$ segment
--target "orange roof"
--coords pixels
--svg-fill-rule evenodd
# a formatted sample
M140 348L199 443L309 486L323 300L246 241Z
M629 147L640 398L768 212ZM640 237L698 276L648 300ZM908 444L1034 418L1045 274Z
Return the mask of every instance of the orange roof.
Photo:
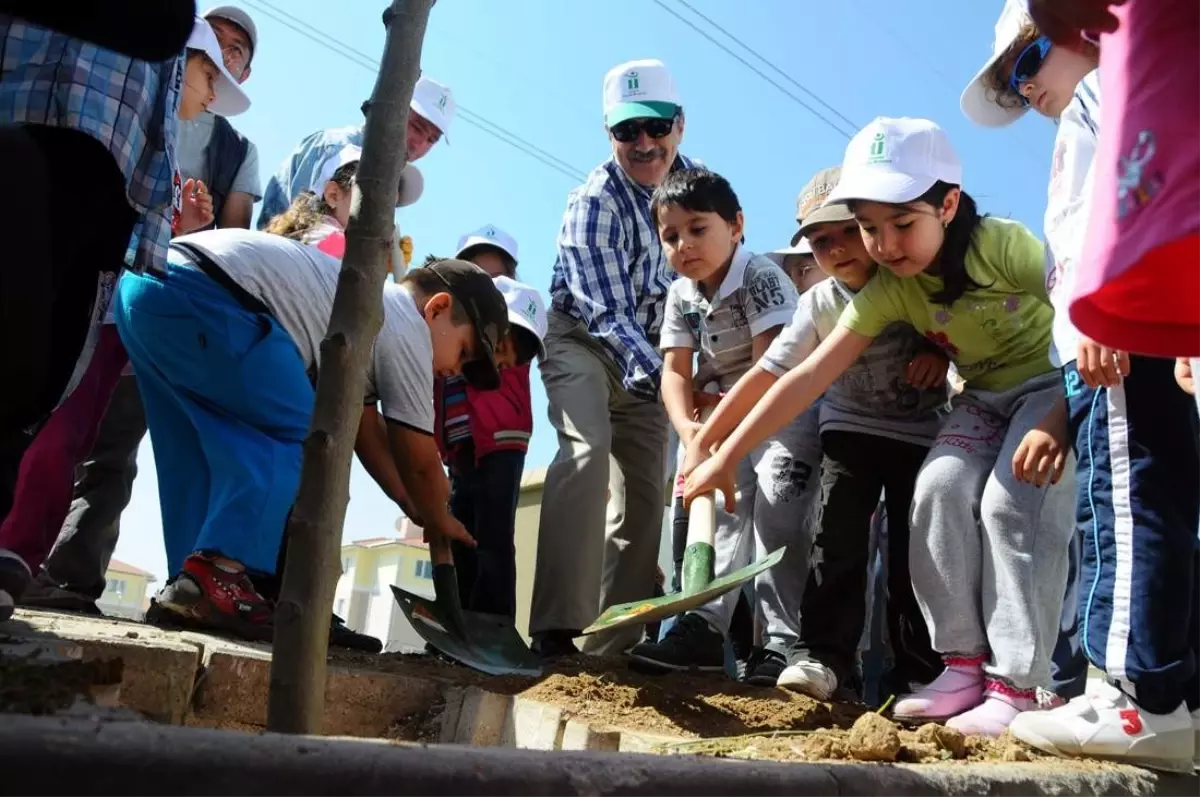
M157 580L155 576L149 572L114 558L109 561L108 570L119 573L146 577L151 583Z

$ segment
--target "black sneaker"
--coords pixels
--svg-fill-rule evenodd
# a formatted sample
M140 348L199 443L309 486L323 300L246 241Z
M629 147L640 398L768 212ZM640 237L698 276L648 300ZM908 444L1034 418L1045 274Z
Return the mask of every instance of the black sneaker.
M755 648L748 661L742 681L749 685L765 687L775 687L780 675L787 665L785 656L773 650L765 648Z
M543 660L561 658L577 655L581 653L573 640L579 633L566 630L552 630L532 635L531 650Z
M103 616L96 600L84 594L57 585L46 578L46 571L43 570L33 581L20 600L20 605L24 607L62 612L76 613L93 616Z
M11 617L14 611L15 604L19 602L21 597L32 581L31 573L24 561L15 554L4 550L0 555L0 622L7 620Z
M651 672L686 671L724 672L724 636L716 631L699 615L689 613L682 616L659 643L642 643L633 647L628 654L635 663L635 668Z
M333 647L339 647L371 653L381 653L383 645L377 638L356 632L348 627L343 619L334 613L331 617L331 623L329 635L329 645Z

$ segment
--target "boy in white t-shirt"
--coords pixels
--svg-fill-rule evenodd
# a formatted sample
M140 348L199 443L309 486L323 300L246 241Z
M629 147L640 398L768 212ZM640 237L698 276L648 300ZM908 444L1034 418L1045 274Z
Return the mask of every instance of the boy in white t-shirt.
M137 372L154 446L169 571L175 576L153 601L158 619L228 631L248 639L271 639L271 605L256 591L247 575L274 573L284 528L299 483L302 441L309 435L315 380L340 270L340 262L303 243L264 233L227 229L185 236L172 243L166 276L126 274L113 301L117 325ZM425 530L431 544L471 538L447 510L448 484L434 443L433 378L461 373L484 390L499 383L496 347L508 330L507 304L487 274L469 263L448 260L409 272L400 283L386 283L383 295L383 325L370 353L357 450L368 472ZM374 415L374 402L382 404L383 423Z

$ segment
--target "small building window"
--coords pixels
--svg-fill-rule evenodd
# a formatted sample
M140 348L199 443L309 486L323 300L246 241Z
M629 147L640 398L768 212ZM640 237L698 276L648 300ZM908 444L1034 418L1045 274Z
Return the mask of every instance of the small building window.
M415 564L415 574L417 578L424 579L432 579L433 566L430 560L418 560Z

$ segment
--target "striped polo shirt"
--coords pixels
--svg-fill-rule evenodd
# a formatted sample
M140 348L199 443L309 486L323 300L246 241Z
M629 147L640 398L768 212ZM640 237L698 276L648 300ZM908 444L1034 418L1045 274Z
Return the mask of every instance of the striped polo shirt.
M695 383L698 388L711 381L718 381L722 391L728 391L753 364L753 338L773 328L787 326L797 307L798 295L793 284L780 267L770 260L739 246L734 253L728 273L711 300L704 296L697 282L682 277L670 284L660 340L662 349L683 348L695 350L699 355Z

